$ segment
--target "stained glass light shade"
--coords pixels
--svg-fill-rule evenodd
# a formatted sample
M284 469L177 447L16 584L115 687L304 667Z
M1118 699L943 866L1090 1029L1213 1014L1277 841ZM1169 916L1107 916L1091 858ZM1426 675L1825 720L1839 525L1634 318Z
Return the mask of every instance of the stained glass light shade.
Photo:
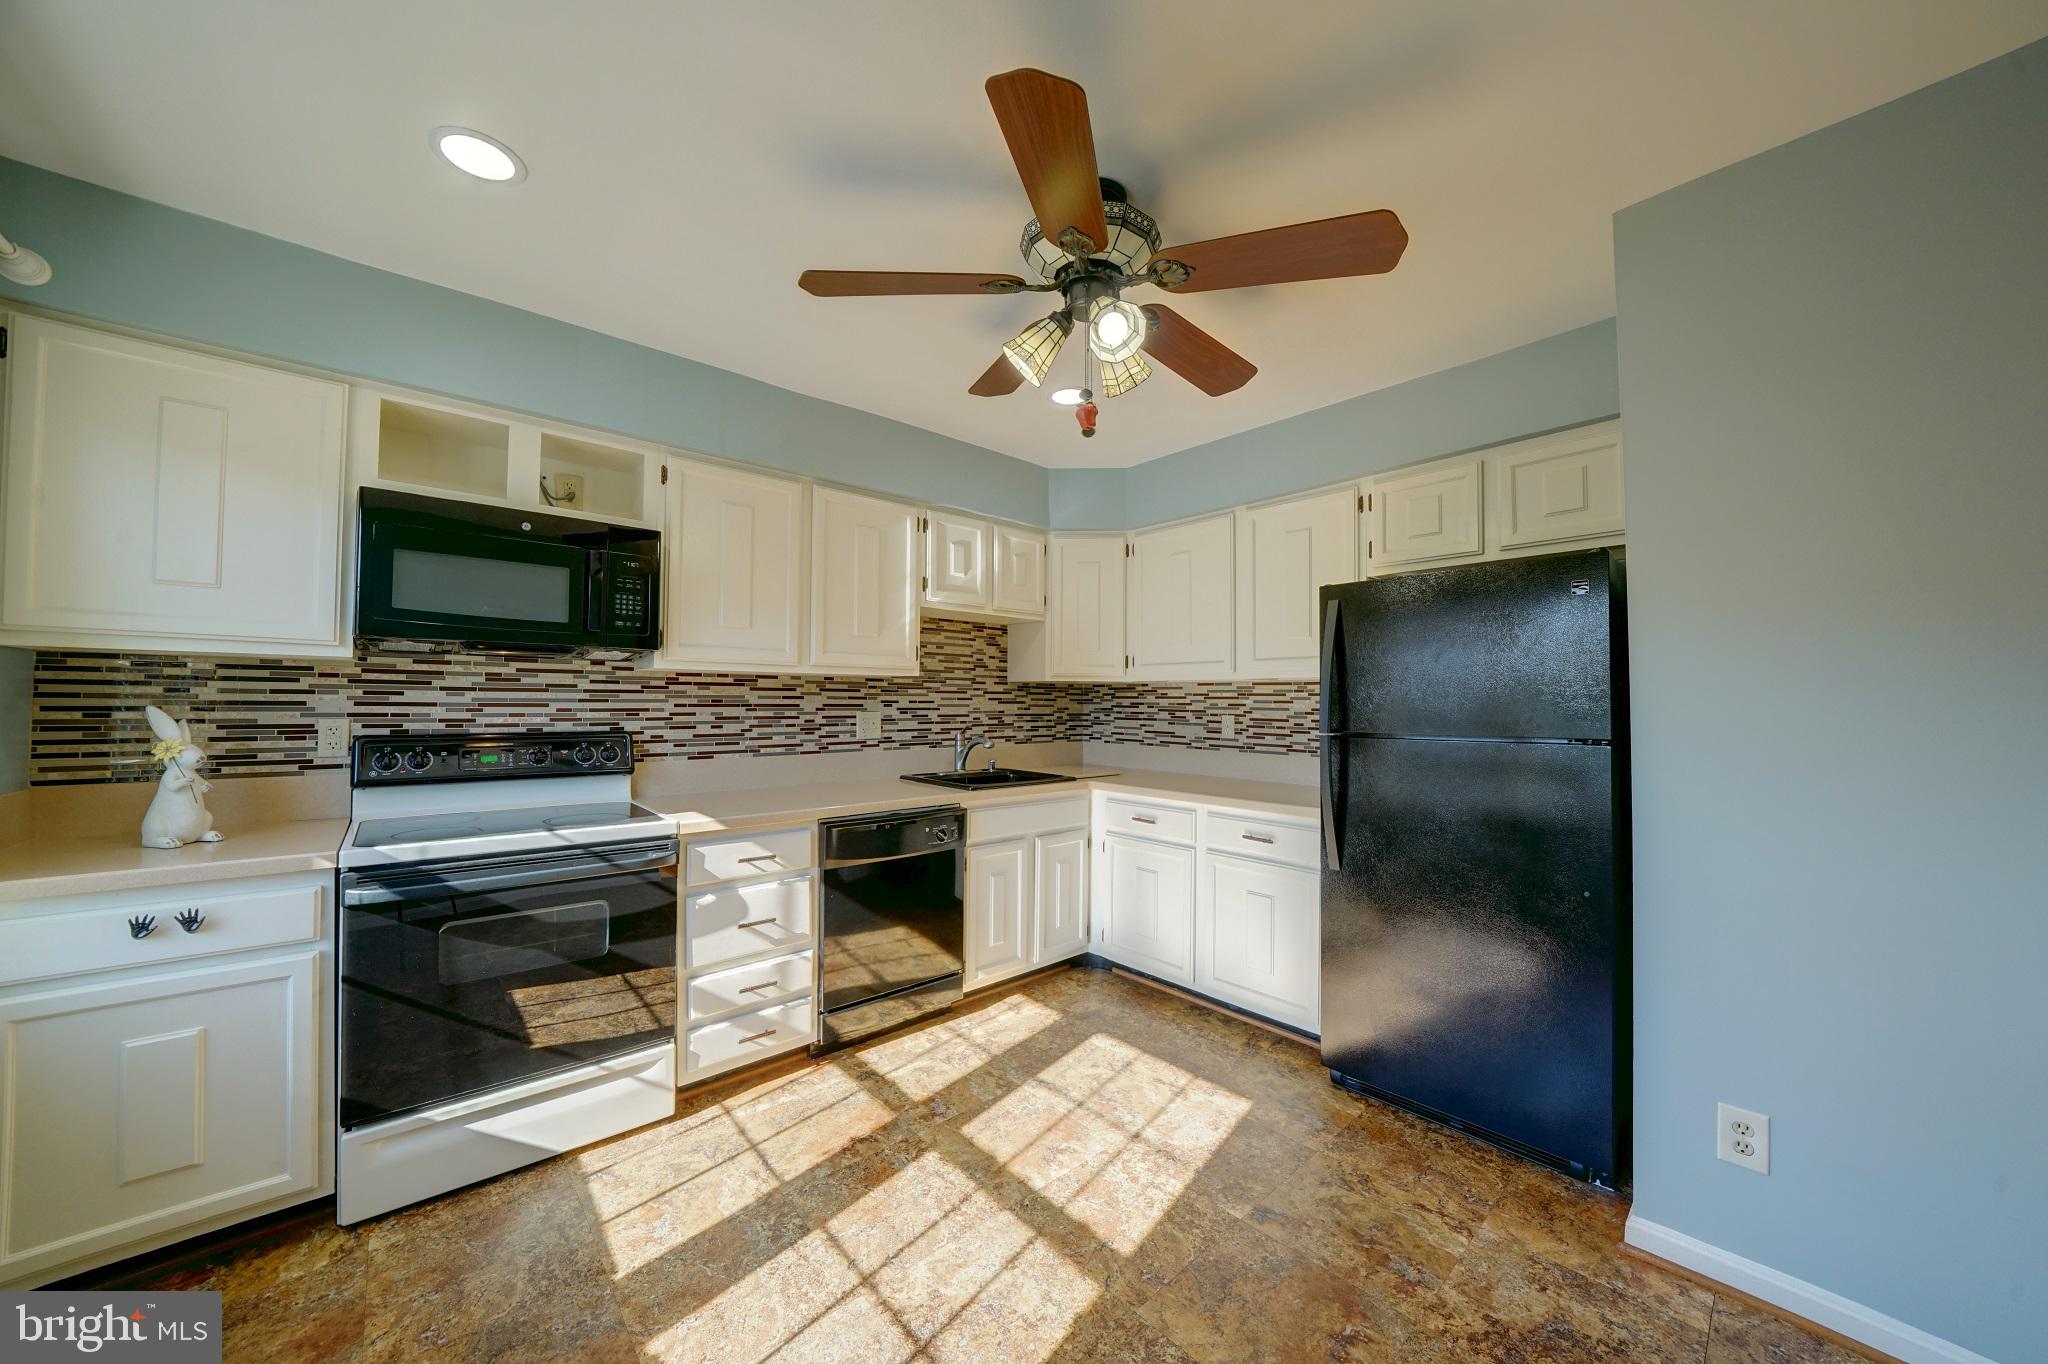
M1033 323L1004 345L1003 353L1027 380L1035 387L1040 386L1072 325L1070 316L1064 312L1056 312Z
M1101 366L1100 388L1102 396L1106 398L1118 396L1131 390L1151 376L1152 370L1141 355L1135 354L1117 362L1104 362Z
M1121 361L1136 354L1144 341L1147 325L1143 312L1134 305L1115 298L1103 297L1096 300L1089 310L1088 342L1093 355L1105 362Z
M1154 220L1140 209L1122 201L1106 201L1103 206L1110 240L1095 251L1094 257L1108 259L1120 270L1130 273L1157 252L1161 243L1160 232ZM1059 270L1073 259L1054 242L1047 241L1036 218L1027 224L1020 245L1021 252L1030 270L1044 283L1054 283Z

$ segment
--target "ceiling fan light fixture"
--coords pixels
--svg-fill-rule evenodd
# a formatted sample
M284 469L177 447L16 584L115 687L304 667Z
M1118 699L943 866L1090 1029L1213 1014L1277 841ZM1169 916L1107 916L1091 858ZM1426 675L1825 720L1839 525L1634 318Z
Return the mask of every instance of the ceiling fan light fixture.
M1110 363L1126 360L1137 353L1145 338L1146 320L1141 310L1133 304L1111 297L1097 299L1091 310L1088 337L1091 351L1100 360Z
M524 179L527 173L524 163L508 146L496 139L475 130L454 126L442 126L431 130L428 142L438 154L459 170L475 178L494 183L516 183Z
M1134 354L1123 360L1104 363L1101 370L1101 390L1103 398L1112 398L1128 392L1149 378L1154 373L1141 354Z
M1072 325L1070 316L1063 311L1051 314L1031 324L1003 346L1002 351L1023 377L1035 387L1041 386Z
M1106 259L1119 271L1131 273L1160 250L1162 236L1156 222L1149 214L1122 200L1105 197L1103 206L1109 241L1094 252L1094 259ZM1060 271L1075 259L1056 242L1047 239L1037 218L1028 221L1020 242L1020 251L1030 271L1044 283L1055 283Z

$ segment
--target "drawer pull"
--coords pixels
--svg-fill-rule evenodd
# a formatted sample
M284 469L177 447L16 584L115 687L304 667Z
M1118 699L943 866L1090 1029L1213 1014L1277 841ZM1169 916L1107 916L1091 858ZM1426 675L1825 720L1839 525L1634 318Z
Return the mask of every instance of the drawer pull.
M151 934L157 926L157 921L154 915L138 915L128 919L128 927L132 938L139 940Z
M744 864L750 864L776 862L780 860L779 855L771 853L741 857L736 860Z
M1155 817L1140 815L1132 815L1130 818L1132 822L1148 825L1156 825L1158 821Z
M754 928L779 924L779 919L772 917L743 921L735 925L740 928Z
M188 934L196 932L205 922L205 915L195 908L189 908L175 916L175 921Z
M778 1029L771 1028L766 1030L749 1035L739 1039L742 1044L774 1038L778 1033Z
M778 988L780 984L779 980L771 979L760 983L738 988L737 993L743 994Z
M1269 836L1245 832L1241 836L1244 840L1267 845L1275 844L1275 839Z

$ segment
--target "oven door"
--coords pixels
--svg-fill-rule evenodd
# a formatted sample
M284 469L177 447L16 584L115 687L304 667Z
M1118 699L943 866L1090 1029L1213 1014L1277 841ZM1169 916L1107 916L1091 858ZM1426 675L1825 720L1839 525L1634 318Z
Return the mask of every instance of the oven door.
M604 552L556 540L451 523L417 524L413 520L382 517L365 508L359 552L357 633L371 637L435 639L530 648L571 649L593 642L592 611L604 598Z
M338 1120L343 1129L515 1084L669 1040L676 1022L677 843L668 840L567 853L344 873L341 877Z

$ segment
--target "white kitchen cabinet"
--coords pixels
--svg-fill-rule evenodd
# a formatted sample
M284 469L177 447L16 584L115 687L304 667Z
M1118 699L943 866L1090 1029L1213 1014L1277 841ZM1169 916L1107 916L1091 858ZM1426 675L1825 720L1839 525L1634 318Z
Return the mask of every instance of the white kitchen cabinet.
M992 558L994 527L987 521L941 510L932 510L924 518L925 551L924 600L929 605L984 611L991 607L994 576Z
M804 1046L815 1040L815 974L818 956L819 885L813 873L816 826L743 834L725 834L685 841L682 858L686 885L679 908L679 993L686 1003L677 1020L681 1081L686 1084ZM726 1016L742 1006L751 1012Z
M0 644L262 655L344 655L351 649L342 596L345 388L338 383L19 314L8 319L7 428L1 477Z
M1049 584L1051 603L1042 631L1049 650L1041 680L1087 680L1120 679L1125 675L1125 580L1126 542L1121 535L1050 536L1049 541ZM1013 646L1028 631L1036 635L1040 627L1012 627ZM1018 660L1013 660L1013 675L1023 680L1035 680L1016 671Z
M1320 665L1318 593L1321 586L1352 581L1358 576L1358 514L1363 495L1353 485L1287 501L1239 510L1236 515L1237 676L1245 678L1295 680L1318 678Z
M1087 851L1090 837L1085 827L1036 837L1033 841L1033 901L1037 913L1031 961L1035 965L1043 965L1075 956L1087 951Z
M811 663L816 670L865 674L911 674L917 672L918 625L917 512L909 506L832 488L812 488Z
M1103 838L1107 903L1100 943L1102 955L1138 970L1175 983L1193 984L1194 849L1111 833Z
M1223 677L1231 673L1233 652L1232 600L1234 575L1232 517L1227 514L1131 535L1128 574L1128 647L1131 678L1176 679Z
M1195 990L1311 1033L1319 1029L1320 939L1318 874L1313 870L1204 851L1196 915Z
M1044 534L997 524L993 528L992 558L994 574L991 605L996 614L1018 618L1043 618L1047 607L1047 538Z
M0 1284L42 1282L54 1267L99 1262L245 1211L313 1196L321 1189L326 1126L320 1028L324 951L315 949L138 974L0 998L0 1131L5 1133L0 1174Z
M1509 446L1493 453L1488 478L1494 541L1500 549L1511 549L1618 538L1624 527L1621 447L1618 423L1611 422Z
M804 647L804 483L680 460L670 462L668 528L664 538L664 635L657 661L670 665L725 666L754 671L799 665Z
M1476 558L1484 552L1482 489L1482 461L1475 457L1438 462L1374 479L1369 488L1372 530L1368 572L1380 572L1408 566Z
M965 987L971 989L1018 973L1032 964L1030 867L1031 843L1027 838L970 847L966 853L966 912Z

